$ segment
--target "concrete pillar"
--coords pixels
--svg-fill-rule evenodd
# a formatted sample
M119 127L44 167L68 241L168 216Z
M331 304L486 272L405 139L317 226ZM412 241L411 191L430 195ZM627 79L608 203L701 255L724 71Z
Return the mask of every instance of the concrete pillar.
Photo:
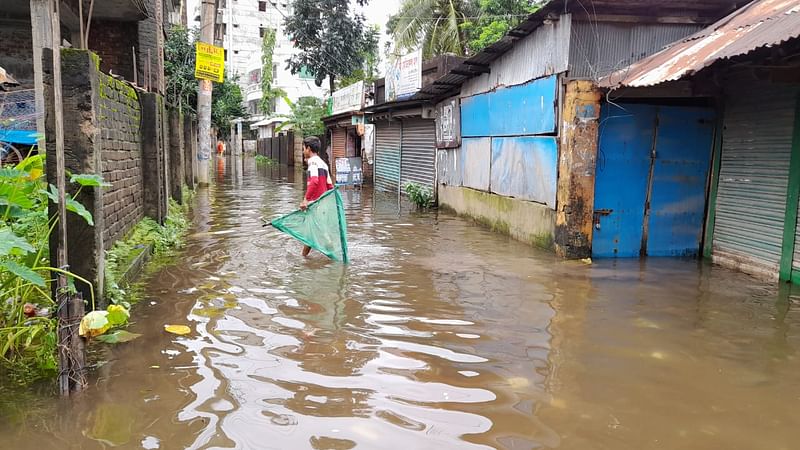
M100 104L98 75L90 52L74 50L62 53L62 65L63 116L65 159L66 171L77 174L102 174L100 127L97 112ZM104 276L104 205L101 187L82 189L77 199L93 216L93 226L74 213L67 213L67 259L70 271L94 284L96 302L99 306L103 306ZM55 111L53 96L52 49L41 49L43 100L45 107L45 126L47 162L47 180L53 185L57 185L55 145ZM90 286L76 280L76 287L86 300L92 298ZM52 233L50 245L51 255L56 255L57 233ZM67 183L68 195L73 195L79 190L77 186ZM56 213L57 208L51 202L50 209L51 218Z
M167 196L164 188L166 175L166 169L164 161L165 150L163 132L163 100L158 94L150 93L141 93L140 100L142 109L141 116L142 169L144 191L143 195L144 211L145 216L149 217L162 225L167 213Z
M565 258L587 258L591 256L592 242L595 174L599 133L600 102L602 95L594 83L587 80L573 80L566 83L563 102L557 197L556 226L554 238L556 253Z
M183 160L184 158L184 136L183 117L179 109L169 109L169 162L168 166L170 171L169 180L170 197L178 203L182 203L182 188L185 177Z
M184 172L184 182L189 189L194 189L194 159L192 154L193 146L193 129L192 131L193 122L191 116L184 116L183 124L184 148L183 158Z

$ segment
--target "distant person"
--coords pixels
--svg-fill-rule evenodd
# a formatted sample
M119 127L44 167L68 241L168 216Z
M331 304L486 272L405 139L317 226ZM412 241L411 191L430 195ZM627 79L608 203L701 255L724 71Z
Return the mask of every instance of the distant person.
M225 145L223 141L222 140L218 140L217 145L217 154L221 156L222 155L224 154L225 149Z
M318 199L326 192L334 188L329 171L329 167L319 155L321 144L319 138L312 136L303 139L303 155L308 167L307 188L304 199L300 205L300 210L306 210L309 204ZM301 254L305 257L310 253L311 248L305 245Z

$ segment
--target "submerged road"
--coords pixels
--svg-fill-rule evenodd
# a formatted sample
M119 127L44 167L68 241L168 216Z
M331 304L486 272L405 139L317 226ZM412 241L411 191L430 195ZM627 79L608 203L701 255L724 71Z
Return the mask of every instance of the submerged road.
M350 449L550 448L569 449L795 449L800 428L800 314L791 293L726 270L687 260L597 261L594 265L564 261L444 213L415 213L392 196L344 190L352 264L344 266L321 257L301 258L299 244L273 229L261 227L260 216L274 217L295 209L302 196L303 182L285 169L255 167L251 159L235 171L221 159L215 183L194 199L194 225L181 256L148 278L143 301L135 308L130 329L144 336L107 352L108 362L93 374L89 392L68 403L45 394L6 394L0 402L0 447L19 450L126 448ZM187 324L194 332L180 337L164 333L164 324Z

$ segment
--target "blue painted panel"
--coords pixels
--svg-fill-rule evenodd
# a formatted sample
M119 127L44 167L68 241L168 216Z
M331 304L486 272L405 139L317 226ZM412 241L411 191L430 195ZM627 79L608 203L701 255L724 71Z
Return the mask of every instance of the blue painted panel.
M462 137L501 136L510 136L544 134L555 132L555 106L557 87L557 76L546 77L522 85L499 89L495 91L462 99L461 108Z
M657 110L659 121L656 144L656 158L654 167L647 251L649 256L690 256L699 254L706 204L706 187L713 137L713 111L705 108L670 107Z
M649 177L650 157L655 126L655 111L652 106L642 105L630 105L618 106L605 104L602 109L595 187L595 214L604 211L609 214L599 214L599 226L595 227L593 234L593 257L638 257L640 253L643 230L644 211Z
M558 151L555 137L508 137L508 138L492 138L491 185L491 192L501 195L542 203L555 210L556 204Z

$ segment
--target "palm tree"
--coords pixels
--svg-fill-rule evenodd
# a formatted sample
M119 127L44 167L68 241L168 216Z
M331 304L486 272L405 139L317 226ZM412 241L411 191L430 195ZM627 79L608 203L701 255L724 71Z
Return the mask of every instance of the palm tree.
M447 53L451 53L461 56L465 55L467 50L467 39L460 25L466 20L472 3L467 0L403 0L399 12L391 17L387 27L389 31L395 38L396 48L410 50L421 48L425 59Z

